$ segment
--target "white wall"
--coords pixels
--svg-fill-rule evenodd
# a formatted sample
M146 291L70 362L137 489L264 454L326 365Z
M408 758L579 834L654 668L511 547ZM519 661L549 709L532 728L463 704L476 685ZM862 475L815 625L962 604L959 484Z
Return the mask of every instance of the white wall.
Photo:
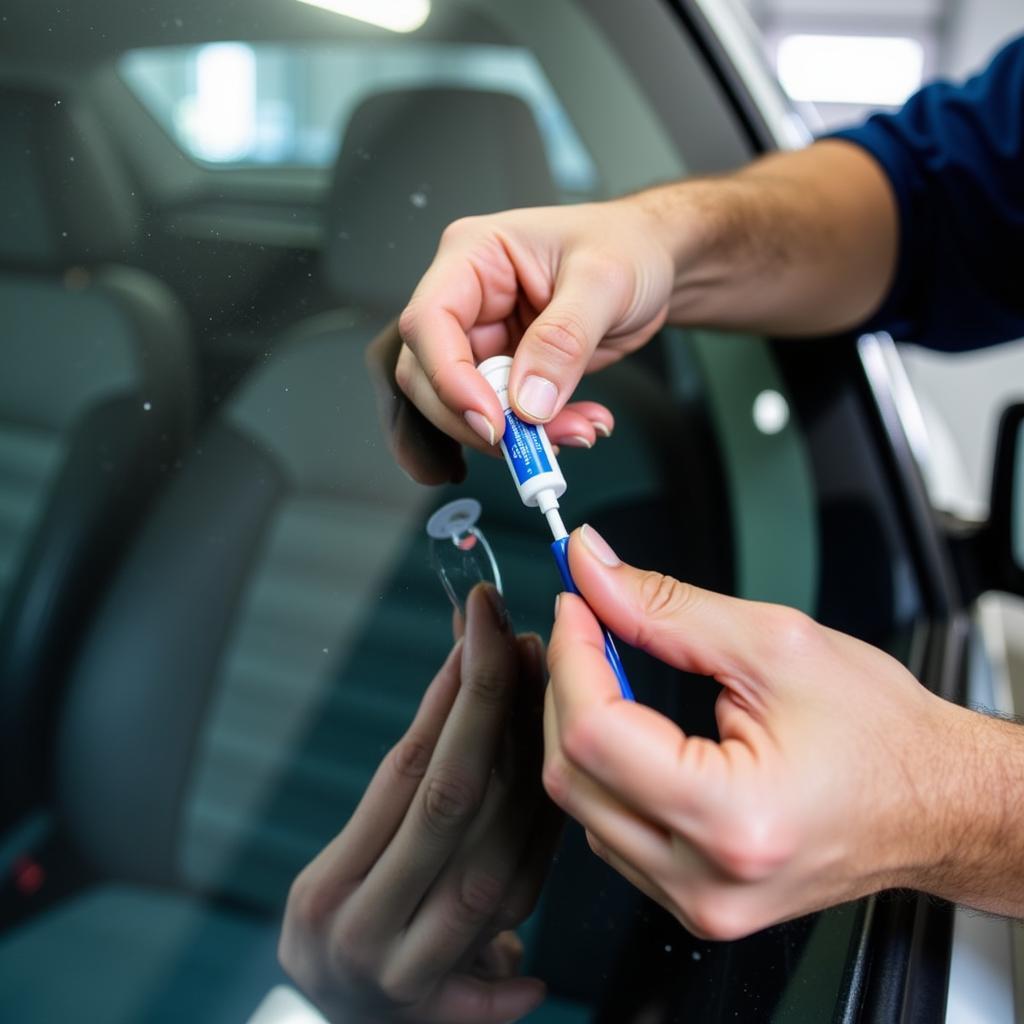
M1017 0L962 0L952 4L946 23L944 51L940 60L943 72L959 77L980 67L999 46L1024 30L1024 5Z

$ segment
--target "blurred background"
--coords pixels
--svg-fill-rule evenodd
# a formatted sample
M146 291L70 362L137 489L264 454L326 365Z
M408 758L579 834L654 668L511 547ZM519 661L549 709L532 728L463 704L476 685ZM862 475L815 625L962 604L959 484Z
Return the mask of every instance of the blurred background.
M1004 43L1024 31L1024 3L1016 0L790 0L743 0L760 34L767 60L815 133L844 127L878 111L894 110L923 83L939 77L961 80L983 67ZM907 373L919 398L933 460L929 483L937 506L967 516L983 516L987 507L991 464L999 412L1008 401L1024 399L1024 339L977 353L949 356L904 344L902 351ZM1018 714L1024 707L1024 601L994 598L984 612L1007 636Z

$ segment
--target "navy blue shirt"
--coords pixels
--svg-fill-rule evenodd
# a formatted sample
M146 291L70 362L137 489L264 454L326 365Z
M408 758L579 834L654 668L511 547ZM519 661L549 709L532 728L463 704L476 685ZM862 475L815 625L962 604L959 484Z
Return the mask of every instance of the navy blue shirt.
M900 239L897 269L889 296L863 329L888 331L899 340L911 340L942 350L962 350L1024 337L1024 40L1023 36L1002 49L985 71L958 87L942 81L919 90L896 114L874 116L861 126L834 134L864 147L879 162L893 184L899 211Z

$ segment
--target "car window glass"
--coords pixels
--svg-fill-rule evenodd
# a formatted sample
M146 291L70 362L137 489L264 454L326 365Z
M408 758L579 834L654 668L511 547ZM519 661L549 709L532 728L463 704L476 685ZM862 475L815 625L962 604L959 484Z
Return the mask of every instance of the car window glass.
M90 993L68 987L84 1019L105 1019L102 963L118 962L117 995L144 1020L155 1010L189 1020L214 990L224 1018L242 1020L276 981L272 949L289 883L346 823L380 759L400 737L451 642L450 606L431 565L426 518L447 500L478 498L515 627L548 635L558 582L542 517L520 505L502 462L471 453L465 484L420 488L395 466L364 359L368 343L401 309L445 222L474 208L580 201L739 163L752 154L749 136L700 48L667 5L606 0L437 1L422 34L375 34L299 3L266 8L257 27L233 5L215 1L183 14L171 1L113 16L94 4L103 39L26 17L51 73L73 78L94 101L141 193L138 236L116 253L130 292L147 273L183 303L204 401L192 440L159 462L160 493L140 506L86 614L54 724L59 850L77 870L61 898L1 922L0 971L42 969L98 920L124 943L113 957L97 939L95 972L67 969ZM625 559L725 593L788 604L907 655L906 632L922 605L874 434L856 394L820 384L765 338L666 328L640 353L582 382L580 393L613 409L617 429L592 450L562 450L567 524L593 523ZM579 828L569 827L537 910L524 929L527 965L548 982L551 996L534 1023L830 1019L842 1001L866 908L858 903L780 926L736 944L699 941L591 854ZM695 734L714 736L717 687L626 649L622 655L639 697ZM64 448L56 441L35 463L31 503L2 519L19 560L30 547ZM412 147L388 134L389 117L404 130L471 124L469 145ZM153 134L124 132L120 115L140 102L148 128L179 146L150 179ZM93 287L100 273L62 268L50 274L59 293ZM279 187L290 171L321 170L299 202ZM54 359L50 372L66 384L81 368ZM116 68L123 92L90 91ZM226 205L242 228L224 232ZM149 391L129 399L150 414ZM22 1020L71 1019L41 1011ZM855 562L860 586L846 586ZM312 216L316 231L295 233Z
M186 152L209 164L327 166L333 162L345 121L362 98L375 92L418 85L454 85L500 91L521 97L531 108L543 137L557 182L568 193L589 193L596 185L594 165L532 53L523 47L409 43L402 45L249 44L244 42L219 42L196 46L143 49L127 53L118 64L126 81Z

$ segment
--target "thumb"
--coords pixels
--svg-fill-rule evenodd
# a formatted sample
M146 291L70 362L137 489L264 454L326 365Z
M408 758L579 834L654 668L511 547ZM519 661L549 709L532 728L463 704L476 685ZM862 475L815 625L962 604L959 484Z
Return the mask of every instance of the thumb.
M577 587L597 617L617 636L676 668L709 676L745 676L760 663L771 634L766 614L767 606L706 591L657 572L641 570L622 562L593 527L586 525L572 534L569 550L570 567Z
M621 288L607 287L608 274L586 269L587 265L578 261L567 266L556 282L552 299L530 325L517 347L509 381L509 392L516 413L528 421L546 423L556 415L570 398L599 344L621 318L627 299Z

